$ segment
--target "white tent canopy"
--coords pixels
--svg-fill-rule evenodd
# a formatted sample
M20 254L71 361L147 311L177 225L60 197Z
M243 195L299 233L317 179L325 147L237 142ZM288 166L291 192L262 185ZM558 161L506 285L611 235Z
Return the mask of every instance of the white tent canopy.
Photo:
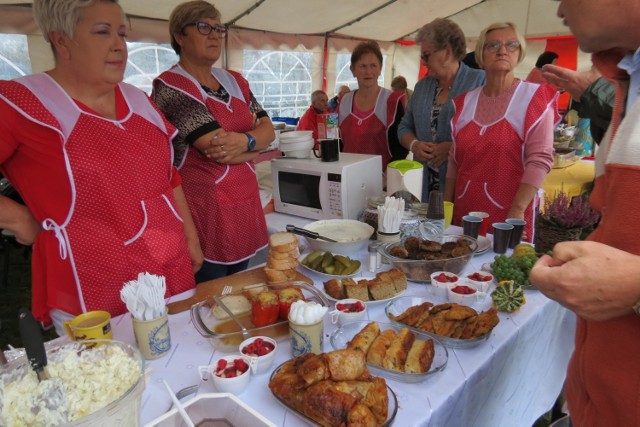
M382 41L394 41L412 34L425 23L437 17L448 17L459 23L468 37L474 38L484 26L497 20L515 22L527 37L539 37L568 34L568 30L556 16L557 3L547 0L253 0L220 0L211 2L222 12L223 22L239 28L289 34L324 34ZM166 22L171 11L181 0L120 0L121 5L129 16ZM24 27L25 19L14 22L8 22L6 10L15 9L7 6L29 6L32 2L15 0L0 0L0 25L7 31L14 23L14 29L23 32L34 31L35 27Z
M416 32L421 26L437 17L448 17L459 24L467 36L469 48L473 48L480 30L489 24L498 21L512 21L528 39L570 34L556 14L557 3L547 0L218 0L213 2L222 14L222 21L230 27L225 67L243 71L243 49L256 49L312 52L314 56L313 79L315 88L321 88L323 80L322 69L326 70L326 88L328 93L334 93L335 71L335 56L340 53L349 53L361 39L371 39L379 41L386 57L385 82L389 82L394 75L405 75L411 87L417 81L419 66L419 47L393 43L399 40L413 40ZM170 12L182 0L119 0L130 19L129 41L169 43L167 23ZM31 17L31 2L15 0L0 0L0 33L12 33L27 34L33 71L40 71L51 66L51 55ZM546 45L544 41L529 43L527 58L516 72L521 76L526 74ZM328 52L326 60L324 56L325 46Z

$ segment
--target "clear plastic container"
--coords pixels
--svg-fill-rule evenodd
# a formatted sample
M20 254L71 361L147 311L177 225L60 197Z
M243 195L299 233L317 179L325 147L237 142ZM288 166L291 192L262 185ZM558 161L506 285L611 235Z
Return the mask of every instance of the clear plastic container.
M65 424L66 426L81 427L110 427L114 426L125 427L136 427L140 425L140 418L141 398L145 387L144 372L144 360L138 349L128 344L122 342L109 340L97 340L93 341L83 341L47 346L47 357L50 365L69 351L94 351L88 345L94 346L97 342L105 346L118 346L140 366L140 373L131 386L120 396L102 408L86 416ZM20 357L0 367L0 381L4 384L19 380L31 370L25 357ZM0 415L0 425L10 425L3 419Z

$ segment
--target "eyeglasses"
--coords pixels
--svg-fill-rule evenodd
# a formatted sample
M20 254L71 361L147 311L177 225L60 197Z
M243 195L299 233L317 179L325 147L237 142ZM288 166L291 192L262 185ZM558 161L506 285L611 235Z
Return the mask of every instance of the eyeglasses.
M489 42L484 45L485 49L491 52L498 52L503 45L508 52L515 52L520 46L520 42L513 40L504 42L497 41Z
M185 27L190 26L195 26L200 34L205 35L209 35L212 31L216 33L222 37L226 34L227 30L225 26L218 24L212 26L205 22L199 21L192 23L186 24Z

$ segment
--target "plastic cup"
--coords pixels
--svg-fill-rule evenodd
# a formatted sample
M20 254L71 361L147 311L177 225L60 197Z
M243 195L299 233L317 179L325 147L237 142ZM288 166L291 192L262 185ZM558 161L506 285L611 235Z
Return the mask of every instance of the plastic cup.
M168 353L171 347L171 339L168 320L168 312L166 308L164 314L156 319L148 320L138 320L132 317L134 333L138 346L145 359L156 359L161 357Z
M445 201L444 204L444 213L445 223L444 227L445 229L449 228L452 222L453 213L454 207L454 203L452 202Z
M506 251L508 246L512 231L514 227L513 225L506 223L493 223L493 251L498 254L504 254Z
M508 248L512 249L521 242L524 229L527 223L525 220L517 218L510 218L504 221L508 224L513 225L513 230L512 230L508 246Z
M475 216L467 215L462 217L463 234L472 238L477 239L481 225L483 221L482 218Z
M488 229L489 222L488 217L489 219L489 214L486 212L476 211L472 211L474 212L469 212L468 216L469 215L475 216L480 218L483 220L478 233L481 236L486 236Z

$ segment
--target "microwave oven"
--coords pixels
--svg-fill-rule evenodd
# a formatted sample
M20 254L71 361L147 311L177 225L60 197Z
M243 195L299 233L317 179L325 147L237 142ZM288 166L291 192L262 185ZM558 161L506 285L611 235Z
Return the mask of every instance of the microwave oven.
M316 158L299 159L282 157L271 160L274 207L275 211L313 219L358 219L366 205L368 196L380 196L382 192L382 156L347 153L341 153L337 162L324 162Z

